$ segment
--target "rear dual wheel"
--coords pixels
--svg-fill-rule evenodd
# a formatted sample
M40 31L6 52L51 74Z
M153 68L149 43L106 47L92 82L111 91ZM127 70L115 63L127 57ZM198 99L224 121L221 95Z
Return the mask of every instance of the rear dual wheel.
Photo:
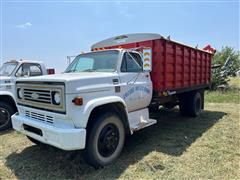
M183 116L197 117L202 111L203 107L203 100L201 95L200 92L193 92L180 97L179 100L179 105L180 111Z
M125 131L124 126L120 118L114 113L105 113L98 118L97 118L93 125L89 128L89 132L87 136L86 147L84 151L84 157L87 163L91 165L96 168L107 165L115 161L119 156L121 152L124 145L125 137Z

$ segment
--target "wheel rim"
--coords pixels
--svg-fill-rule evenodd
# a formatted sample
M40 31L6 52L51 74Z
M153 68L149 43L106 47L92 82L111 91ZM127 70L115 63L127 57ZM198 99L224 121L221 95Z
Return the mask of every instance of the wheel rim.
M10 113L4 108L0 108L0 127L2 127L6 125L10 120Z
M104 157L108 157L112 155L115 151L116 150L119 143L119 132L117 127L113 124L108 124L102 129L99 135L98 142L98 148L99 154L103 156Z

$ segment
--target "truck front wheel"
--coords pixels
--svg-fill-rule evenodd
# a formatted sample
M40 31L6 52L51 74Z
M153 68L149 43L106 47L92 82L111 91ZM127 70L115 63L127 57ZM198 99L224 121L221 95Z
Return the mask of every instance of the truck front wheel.
M0 102L0 131L3 131L8 129L12 127L11 118L11 117L16 111L6 102Z
M84 151L84 157L87 163L91 165L96 168L110 164L118 158L121 152L124 145L125 135L125 131L124 126L121 120L116 114L112 113L105 113L98 118L97 119L92 126L88 128L89 130L88 136L87 138L86 147Z

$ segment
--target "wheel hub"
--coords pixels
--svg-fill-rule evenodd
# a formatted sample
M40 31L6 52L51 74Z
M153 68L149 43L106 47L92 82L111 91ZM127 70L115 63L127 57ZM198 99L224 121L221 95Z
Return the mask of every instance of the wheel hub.
M119 141L119 133L117 127L113 124L109 124L105 126L100 133L98 141L98 150L101 155L105 157L108 157L112 155L115 151L118 145Z

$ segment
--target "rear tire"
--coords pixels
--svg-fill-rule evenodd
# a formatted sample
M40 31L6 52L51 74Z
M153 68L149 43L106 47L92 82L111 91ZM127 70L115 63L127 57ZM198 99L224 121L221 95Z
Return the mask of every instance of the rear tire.
M0 102L0 131L2 131L10 129L12 127L11 116L16 113L15 107L14 109L9 103L5 102Z
M86 147L84 151L84 157L86 162L92 166L96 168L98 168L109 164L115 161L119 156L121 152L124 145L125 137L125 131L123 123L119 117L114 113L105 113L98 118L96 120L92 126L88 128L89 132L87 136Z
M201 95L200 92L194 92L192 93L186 94L180 97L179 100L180 101L179 104L180 111L183 116L196 117L202 112L202 108L203 100Z

